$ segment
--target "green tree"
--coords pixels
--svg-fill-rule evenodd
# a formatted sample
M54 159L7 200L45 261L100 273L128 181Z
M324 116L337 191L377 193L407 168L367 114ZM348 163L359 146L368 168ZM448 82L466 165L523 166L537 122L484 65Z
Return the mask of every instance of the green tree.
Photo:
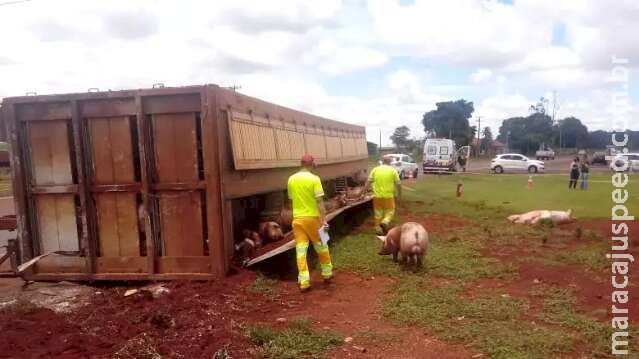
M611 144L611 133L601 130L597 130L589 133L588 136L588 148L593 149L604 149L607 145ZM623 137L619 136L620 140Z
M508 148L512 150L517 150L523 153L531 153L538 149L540 144L548 141L549 138L552 138L553 130L552 119L547 115L539 112L535 112L526 117L515 117L504 120L499 130L498 140L507 144Z
M560 120L558 126L562 137L561 139L562 147L571 148L582 148L588 146L588 130L586 126L582 124L580 120L574 117L568 117Z
M487 152L490 150L490 147L493 141L493 135L491 130L490 127L485 127L482 132L482 136L480 143L480 151Z
M410 130L406 125L398 127L394 130L394 134L389 137L395 146L399 151L408 151L412 147L411 144L412 140L410 138Z
M472 139L475 132L469 125L469 121L474 111L473 103L460 98L460 100L454 101L440 102L436 104L437 109L423 114L422 123L426 133L434 133L436 137L441 137L453 139L459 145L468 145Z

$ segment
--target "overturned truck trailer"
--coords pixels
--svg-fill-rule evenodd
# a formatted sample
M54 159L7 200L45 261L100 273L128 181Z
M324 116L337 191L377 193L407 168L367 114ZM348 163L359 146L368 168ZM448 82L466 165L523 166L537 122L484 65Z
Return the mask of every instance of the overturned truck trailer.
M223 276L228 270L240 222L260 220L255 217L278 209L272 202L282 198L288 176L295 171L302 153L311 153L318 161L317 173L324 179L344 180L367 167L367 152L364 128L330 120L278 106L213 85L200 86L5 98L0 111L11 147L11 163L22 276L36 280L68 280L203 279Z

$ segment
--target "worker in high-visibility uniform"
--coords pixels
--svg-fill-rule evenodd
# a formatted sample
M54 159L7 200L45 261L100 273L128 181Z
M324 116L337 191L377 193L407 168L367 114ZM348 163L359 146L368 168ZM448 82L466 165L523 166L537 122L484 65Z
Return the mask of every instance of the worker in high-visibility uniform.
M328 245L321 242L319 232L322 227L327 227L325 211L323 200L324 193L320 178L310 171L315 166L313 157L309 155L304 155L301 160L302 168L288 179L288 196L292 203L293 220L292 224L294 237L296 245L296 256L298 271L298 280L301 291L304 292L311 288L310 276L306 256L310 241L318 256L321 268L321 273L325 283L330 283L333 275L332 266Z
M391 161L391 157L383 157L382 164L374 168L371 172L367 181L365 191L372 185L373 193L373 205L374 209L375 225L379 232L385 235L388 232L390 224L394 217L395 213L395 196L401 197L401 182L397 170L390 165Z

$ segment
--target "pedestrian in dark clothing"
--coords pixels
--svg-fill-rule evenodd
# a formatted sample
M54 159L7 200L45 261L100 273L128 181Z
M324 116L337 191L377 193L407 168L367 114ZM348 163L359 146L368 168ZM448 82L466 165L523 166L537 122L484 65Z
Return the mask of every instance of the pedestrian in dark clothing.
M576 185L578 180L580 176L579 165L579 160L580 159L576 158L575 159L571 164L570 172L570 176L569 189L576 189Z
M580 186L581 190L588 190L588 186L589 168L587 161L583 161L580 168L581 172L581 181Z

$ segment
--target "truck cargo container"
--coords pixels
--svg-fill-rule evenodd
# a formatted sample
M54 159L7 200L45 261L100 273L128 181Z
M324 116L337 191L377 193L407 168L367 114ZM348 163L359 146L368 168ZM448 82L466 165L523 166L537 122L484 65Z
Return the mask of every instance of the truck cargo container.
M322 118L269 103L215 85L4 98L0 111L9 142L21 269L24 278L39 280L115 280L197 278L214 278L227 274L238 229L273 215L281 206L288 177L295 171L303 154L308 152L316 158L318 174L325 180L328 193L368 167L365 128Z

